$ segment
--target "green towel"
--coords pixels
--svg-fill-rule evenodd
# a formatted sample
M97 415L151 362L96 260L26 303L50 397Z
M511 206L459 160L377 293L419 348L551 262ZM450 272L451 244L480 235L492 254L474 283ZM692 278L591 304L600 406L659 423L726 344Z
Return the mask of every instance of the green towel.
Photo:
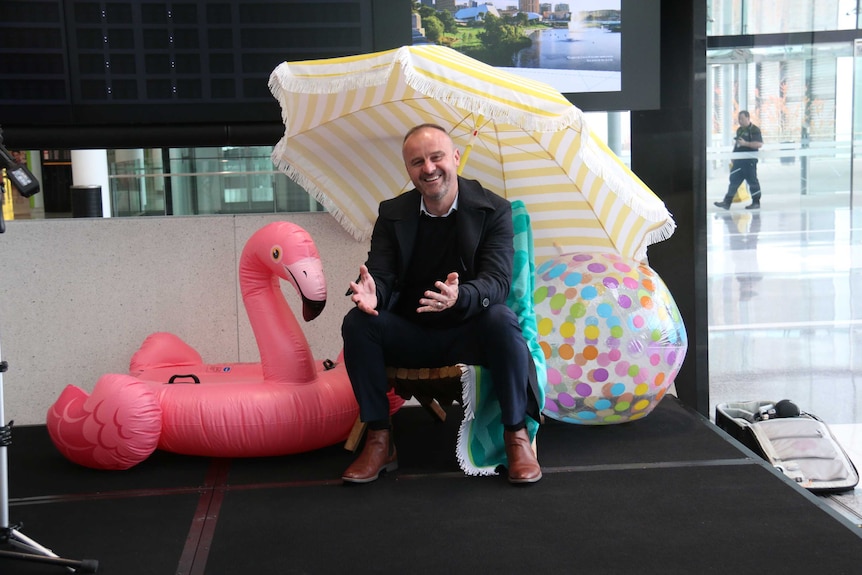
M506 465L507 461L503 439L503 426L501 420L501 412L492 381L490 371L479 366L462 366L462 392L464 416L459 432L456 452L461 469L468 475L495 475L497 466ZM507 304L516 314L536 367L538 378L537 398L540 410L544 405L544 390L546 378L546 368L545 359L537 340L537 327L533 301L535 285L535 267L533 253L533 241L529 215L523 202L519 200L512 202L514 230L514 259L513 280ZM527 416L527 428L531 441L535 437L540 423Z

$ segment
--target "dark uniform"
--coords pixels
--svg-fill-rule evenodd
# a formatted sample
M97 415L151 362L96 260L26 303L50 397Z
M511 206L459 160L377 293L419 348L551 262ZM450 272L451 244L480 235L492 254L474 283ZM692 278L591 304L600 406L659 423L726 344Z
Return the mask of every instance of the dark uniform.
M748 188L751 195L752 202L749 207L759 207L761 195L761 190L757 174L757 149L741 146L739 142L740 139L746 142L763 142L760 128L752 123L745 127L738 127L733 152L740 155L732 160L728 189L723 201L726 206L730 205L740 185L744 181L748 184Z

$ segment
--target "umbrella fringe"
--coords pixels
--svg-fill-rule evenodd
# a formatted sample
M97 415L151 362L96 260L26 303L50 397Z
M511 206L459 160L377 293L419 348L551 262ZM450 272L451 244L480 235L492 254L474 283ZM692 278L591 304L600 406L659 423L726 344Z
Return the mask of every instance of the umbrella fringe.
M357 65L356 74L351 74L349 70L345 75L337 77L319 77L295 76L290 69L288 63L282 63L271 73L268 85L271 92L278 101L283 104L281 94L299 93L304 94L333 94L346 91L382 85L386 83L391 71L391 66L383 66L373 71L364 70Z
M649 245L663 241L670 238L675 231L676 225L671 216L671 219L658 229L650 231L645 237L644 256L645 256L647 244Z
M630 256L620 253L623 257L629 257L636 261L648 264L647 248L651 245L665 240L671 237L675 231L676 225L671 216L669 215L669 220L657 229L651 230L645 234L640 245L635 248Z
M272 153L271 158L276 167L301 187L325 208L354 239L361 242L367 240L370 236L370 232L359 229L347 215L335 205L331 199L300 170L281 158L286 140L282 138L275 147Z
M397 51L396 60L401 67L405 83L411 88L428 97L484 117L494 122L510 124L528 131L555 132L572 126L580 131L582 125L582 113L574 104L563 113L550 117L543 117L532 114L515 112L509 106L495 103L487 99L469 94L424 76L413 67L409 50L402 48Z

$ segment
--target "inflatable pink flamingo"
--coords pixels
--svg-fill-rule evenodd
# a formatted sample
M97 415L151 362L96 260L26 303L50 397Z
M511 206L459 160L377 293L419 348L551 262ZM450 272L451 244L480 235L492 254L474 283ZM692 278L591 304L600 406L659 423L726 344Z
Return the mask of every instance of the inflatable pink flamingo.
M242 296L260 353L261 363L205 364L197 352L176 336L165 332L150 335L131 359L129 375L109 374L101 377L91 395L70 384L48 411L47 428L55 445L68 459L85 466L106 469L126 469L146 459L156 448L183 454L222 457L271 456L303 452L334 444L346 438L359 412L342 362L316 361L298 323L280 289L280 278L292 284L303 300L303 318L309 322L321 312L326 302L326 287L320 258L311 237L303 228L288 222L276 222L263 227L249 239L240 258L239 275ZM390 394L391 410L396 411L404 401Z

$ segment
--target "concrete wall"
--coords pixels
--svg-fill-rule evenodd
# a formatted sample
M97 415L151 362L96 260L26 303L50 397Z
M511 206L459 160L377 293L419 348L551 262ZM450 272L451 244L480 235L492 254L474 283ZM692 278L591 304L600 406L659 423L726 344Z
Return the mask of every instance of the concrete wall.
M237 276L238 259L246 241L257 229L274 220L290 220L305 228L315 240L323 262L328 286L328 305L318 318L302 326L317 359L336 358L341 349L340 320L352 304L344 294L366 256L369 244L356 242L328 213L301 214L89 219L27 220L9 221L0 241L0 357L10 364L3 378L5 421L14 420L16 425L43 424L47 410L67 384L75 384L89 392L103 373L127 373L130 358L149 334L162 330L178 335L201 354L206 363L259 361L258 350L242 303ZM293 310L300 316L299 298L292 287L282 281L282 290Z

